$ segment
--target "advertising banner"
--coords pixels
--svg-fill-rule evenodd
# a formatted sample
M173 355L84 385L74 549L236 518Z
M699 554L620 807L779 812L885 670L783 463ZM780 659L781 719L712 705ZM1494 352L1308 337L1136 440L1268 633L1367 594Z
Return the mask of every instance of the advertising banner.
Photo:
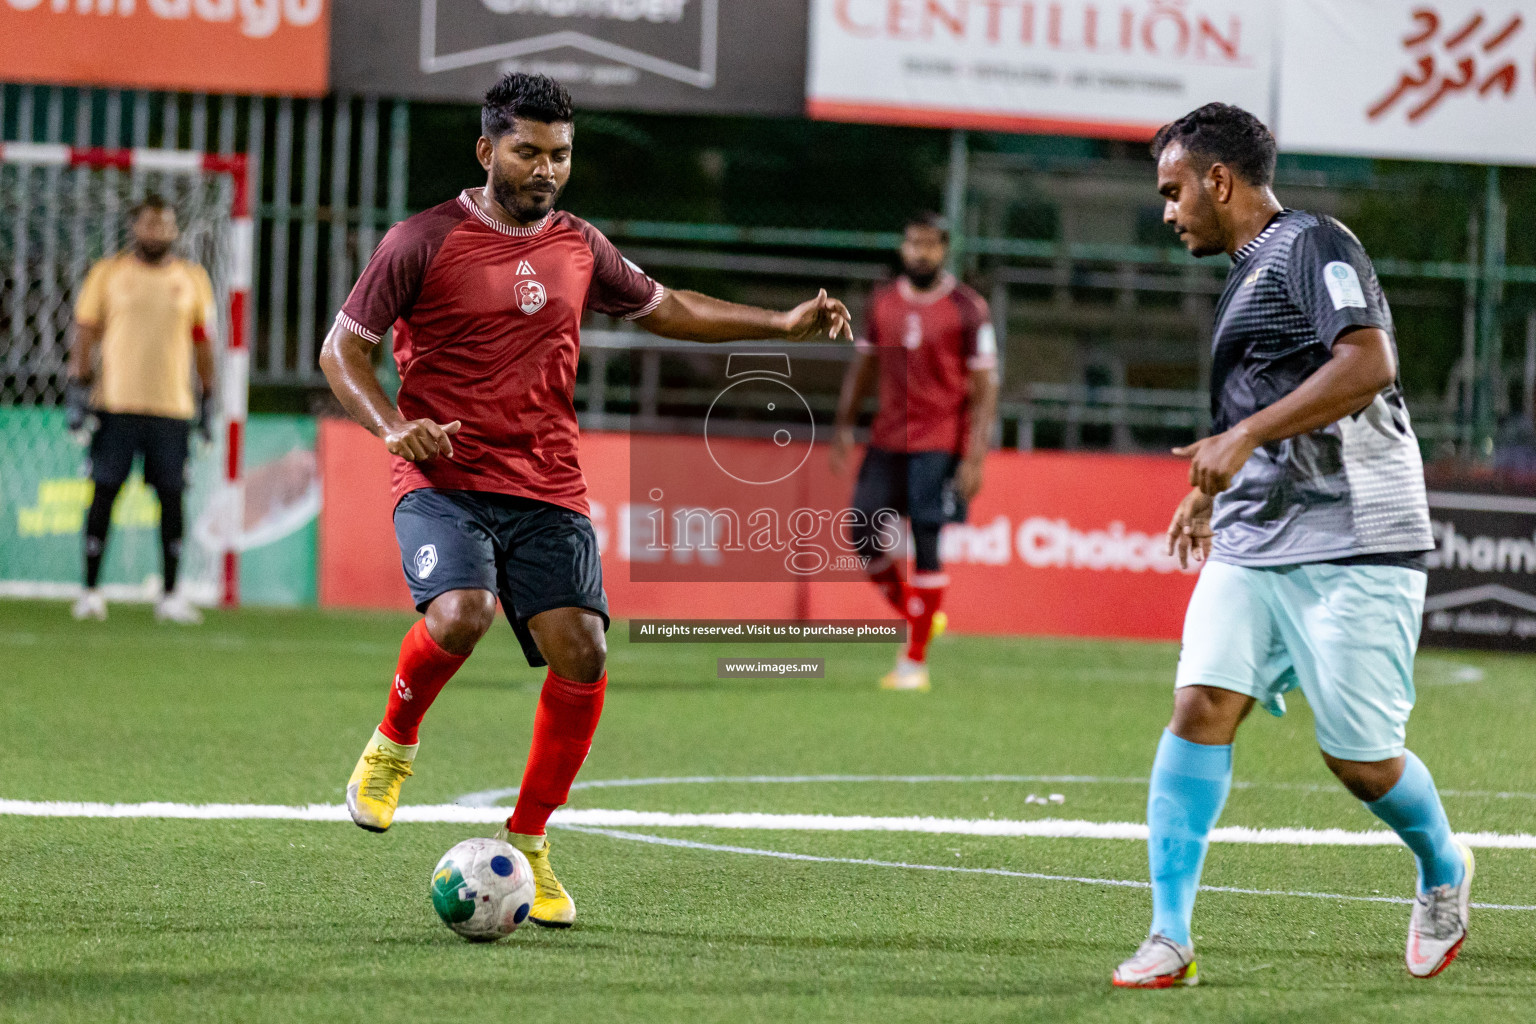
M944 600L958 632L1177 639L1196 576L1164 553L1162 536L1174 507L1187 490L1187 464L1170 458L1043 453L997 452L988 458L985 488L971 509L968 524L948 527L941 542L951 585ZM590 492L592 518L602 551L606 587L614 617L882 619L891 611L861 573L818 569L798 581L750 572L714 549L691 501L697 494L657 486L636 501L632 491L634 469L649 467L661 443L678 447L668 457L676 461L698 440L590 432L582 436L581 461ZM327 606L410 608L391 520L388 458L378 440L348 421L322 420L320 451L325 498L321 532L320 601ZM659 552L650 544L659 523L692 524L687 544L670 540ZM761 446L759 466L782 454L782 445L736 441L731 453L742 457L741 444ZM813 445L804 471L825 477L827 449ZM804 557L826 539L806 531L807 542L794 552ZM632 464L637 445L648 457Z
M332 82L339 91L450 101L479 102L492 81L506 71L540 72L562 81L580 107L672 112L800 115L803 111L807 11L803 0L408 0L353 0L337 7L332 65Z
M295 606L316 604L317 523L322 494L316 450L316 419L308 416L257 414L248 417L245 444L245 470L242 530L234 546L240 552L240 598L243 605ZM229 521L228 517L206 513L193 525L197 541L208 551L221 549L216 541L218 526Z
M1272 112L1272 63L1277 4L1225 0L1061 0L1049 3L1015 0L812 0L806 107L812 118L1148 140L1158 127L1207 102L1218 100L1243 106L1267 120Z
M1529 652L1536 651L1536 498L1462 491L1430 491L1429 500L1437 547L1431 556L1423 635L1425 645L1492 648Z
M94 490L87 474L85 447L69 439L62 409L0 407L0 436L51 440L14 451L0 465L0 589L20 595L68 593L82 581L82 530ZM312 418L256 414L247 421L247 471L242 531L234 544L241 554L241 594L245 604L303 605L315 602L315 521L320 499ZM160 588L161 557L159 535L160 509L157 497L136 469L116 499L101 580L111 599L156 597ZM215 593L207 576L223 543L218 533L231 519L217 503L218 450L196 443L187 500L187 533L182 574L187 587L202 599L212 599Z
M1286 151L1503 164L1536 164L1536 10L1528 0L1437 0L1411 4L1393 0L1289 0L1285 7L1278 138Z
M327 90L330 0L0 0L0 78L10 81L222 93L321 95Z

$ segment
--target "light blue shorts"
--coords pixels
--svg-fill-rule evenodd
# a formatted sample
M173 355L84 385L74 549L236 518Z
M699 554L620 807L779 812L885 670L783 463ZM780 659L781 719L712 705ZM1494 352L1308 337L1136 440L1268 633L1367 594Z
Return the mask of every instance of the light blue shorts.
M1372 762L1398 757L1405 751L1405 729L1415 698L1412 677L1426 588L1426 573L1397 566L1310 564L1270 568L1249 568L1213 561L1204 566L1187 610L1175 687L1202 685L1252 695L1277 716L1285 713L1283 693L1299 685L1314 713L1317 742L1325 753L1344 760Z

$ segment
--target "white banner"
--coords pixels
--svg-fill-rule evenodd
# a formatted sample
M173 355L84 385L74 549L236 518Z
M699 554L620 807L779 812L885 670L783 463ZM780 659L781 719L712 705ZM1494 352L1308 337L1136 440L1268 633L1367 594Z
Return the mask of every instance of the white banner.
M1284 18L1278 138L1286 151L1504 164L1536 164L1536 3L1528 0L1288 0Z
M1209 101L1219 100L1245 107L1267 121L1272 113L1272 70L1276 4L1251 0L1080 0L812 0L807 88L807 113L822 119L1147 139L1158 127Z

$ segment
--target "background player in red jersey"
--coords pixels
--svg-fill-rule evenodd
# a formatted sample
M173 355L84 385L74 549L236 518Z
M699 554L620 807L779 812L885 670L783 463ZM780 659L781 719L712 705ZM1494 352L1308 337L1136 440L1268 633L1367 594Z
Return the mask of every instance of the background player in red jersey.
M902 275L872 295L863 333L856 343L858 352L845 377L837 410L832 458L834 469L840 472L853 445L853 429L863 398L878 386L878 408L853 501L870 527L858 539L858 553L868 559L866 571L892 605L909 623L909 640L893 671L882 679L882 688L908 690L928 690L927 643L944 622L940 605L947 582L939 556L939 535L944 523L964 521L967 503L978 493L997 402L996 343L985 299L943 269L948 253L948 226L935 214L924 214L906 223L900 251ZM885 517L905 516L910 520L915 572L903 579L901 552L880 544L890 533L874 527L883 509Z
M347 804L355 823L374 832L388 829L418 749L418 725L433 700L493 624L498 597L531 665L549 667L535 716L532 746L506 838L529 856L538 887L531 915L537 924L564 928L574 921L574 904L551 870L544 826L562 802L588 752L603 704L608 611L598 551L577 456L578 428L573 402L581 317L587 309L628 319L663 337L704 342L851 336L846 307L824 293L785 313L733 304L695 293L665 289L628 261L590 224L553 208L570 175L573 134L571 99L562 87L543 75L507 74L486 95L477 152L487 183L393 226L369 262L326 339L320 365L348 413L385 443L393 459L394 519L404 570L422 619L405 636L384 718L368 743L347 786ZM383 393L370 363L370 349L392 325L401 384L397 406Z

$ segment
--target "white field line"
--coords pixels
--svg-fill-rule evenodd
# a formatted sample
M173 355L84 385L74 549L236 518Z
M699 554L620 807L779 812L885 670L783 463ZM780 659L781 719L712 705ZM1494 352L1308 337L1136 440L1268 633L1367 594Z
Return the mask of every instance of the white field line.
M1147 825L1135 822L1101 822L1048 818L1033 820L975 819L738 812L682 813L612 809L561 809L551 819L552 824L594 827L667 827L783 831L882 832L1001 837L1080 838L1107 840L1147 840ZM250 819L349 821L344 805L185 804L164 802L129 804L0 800L0 815L54 817L198 819L207 820ZM1214 829L1211 842L1238 844L1310 846L1388 846L1402 843L1392 831L1294 828L1257 829L1230 826ZM398 808L396 822L485 824L503 821L506 808L479 808L451 805L408 805ZM1460 840L1476 848L1536 849L1536 834L1458 833Z
M749 855L803 862L828 863L962 874L972 874L1117 887L1148 889L1151 883L1145 881L1059 875L1003 869L896 862L871 859L830 857L701 842L602 828L566 826L568 830L617 839L678 848ZM1200 891L1233 894L1305 898L1410 905L1412 900L1402 897L1348 895L1316 892L1256 889L1239 887L1201 885ZM1473 908L1488 910L1536 911L1536 905L1513 905L1472 903Z
M805 774L797 775L693 776L647 777L600 780L577 780L570 790L645 787L671 785L865 783L929 784L1046 783L1100 785L1148 785L1149 778L1061 774L996 774L974 775L943 774L909 775L848 774ZM1273 782L1250 780L1233 780L1232 789L1268 789L1309 793L1348 795L1341 785L1291 782ZM470 807L489 807L517 795L518 787L504 787L469 793L456 798L453 803ZM1513 799L1536 800L1536 792L1439 789L1440 795L1461 798Z

